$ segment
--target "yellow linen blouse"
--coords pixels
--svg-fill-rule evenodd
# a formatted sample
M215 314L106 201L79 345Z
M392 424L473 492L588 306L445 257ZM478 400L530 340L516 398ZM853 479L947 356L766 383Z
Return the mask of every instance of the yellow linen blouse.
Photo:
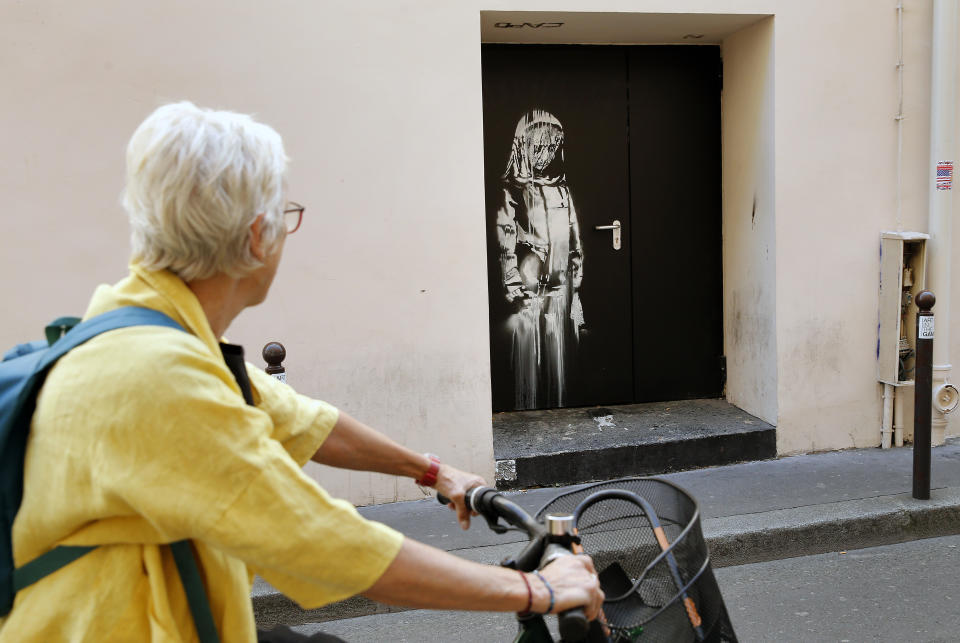
M134 327L106 332L67 354L52 370L39 395L26 453L24 498L13 528L14 561L18 567L57 545L104 545L18 593L11 613L0 624L0 643L31 641L197 641L196 632L171 551L162 544L192 538L221 641L256 641L250 593L254 572L308 609L365 591L381 576L399 551L404 536L386 526L362 519L350 503L332 498L300 470L335 426L337 409L299 394L247 363L256 406L246 405L196 297L178 277L168 271L152 272L132 264L130 275L115 285L98 287L86 313L88 317L128 304L161 310L190 332L160 327Z

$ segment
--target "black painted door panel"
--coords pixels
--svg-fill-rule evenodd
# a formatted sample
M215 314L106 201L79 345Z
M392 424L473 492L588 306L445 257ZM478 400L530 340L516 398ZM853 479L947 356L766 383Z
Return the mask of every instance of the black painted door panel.
M485 45L482 52L486 206L493 404L495 411L718 396L719 392L720 320L719 53L716 47L631 47ZM612 231L595 229L620 222L621 246L615 250ZM667 309L670 291L683 301L677 310Z

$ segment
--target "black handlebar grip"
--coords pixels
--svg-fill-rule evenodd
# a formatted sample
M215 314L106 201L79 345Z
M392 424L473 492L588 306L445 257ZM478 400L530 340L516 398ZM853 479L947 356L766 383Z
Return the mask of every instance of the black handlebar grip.
M589 629L589 622L586 617L584 610L578 607L563 612L558 616L560 636L563 641L583 641L587 636Z
M492 490L491 488L482 486L475 486L467 490L464 497L467 507L474 511L478 511L478 510L474 501L474 497L480 490ZM437 491L437 501L442 504L448 505L453 501L441 493Z

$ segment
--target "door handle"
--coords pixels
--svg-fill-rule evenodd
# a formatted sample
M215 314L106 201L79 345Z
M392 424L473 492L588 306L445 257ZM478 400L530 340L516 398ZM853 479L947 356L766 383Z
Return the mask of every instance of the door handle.
M595 226L595 230L611 230L613 238L613 248L617 250L621 249L621 224L618 220L614 220L611 225L601 225Z

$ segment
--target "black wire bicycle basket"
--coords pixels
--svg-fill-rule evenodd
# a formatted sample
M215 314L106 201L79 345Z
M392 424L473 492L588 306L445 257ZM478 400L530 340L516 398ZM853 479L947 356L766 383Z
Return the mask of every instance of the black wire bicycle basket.
M707 641L714 643L735 643L737 639L710 564L709 553L703 537L698 504L690 494L673 483L655 478L625 478L591 485L557 496L535 514L538 521L550 514L573 514L576 518L576 528L585 552L593 558L605 595L604 614L616 641L666 642Z

